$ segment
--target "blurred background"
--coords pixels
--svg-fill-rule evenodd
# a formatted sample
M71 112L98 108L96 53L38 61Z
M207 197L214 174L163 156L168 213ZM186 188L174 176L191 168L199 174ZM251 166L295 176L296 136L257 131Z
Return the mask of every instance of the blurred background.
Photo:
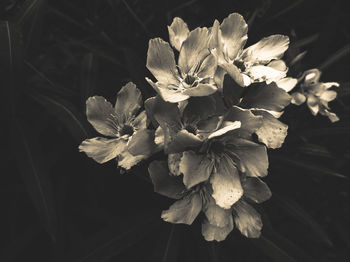
M285 0L207 1L127 0L0 0L0 27L1 143L2 155L0 193L0 261L63 261L67 262L140 261L164 262L227 261L350 261L350 115L350 78L349 55L350 31L347 1ZM341 120L333 124L324 116L313 117L306 106L289 106L281 120L289 125L289 134L282 149L270 152L269 175L266 180L273 193L273 198L256 208L263 216L264 225L262 238L253 240L244 238L235 228L226 241L219 243L205 242L201 235L198 221L191 226L167 224L160 219L161 210L167 209L172 201L154 193L147 172L147 161L127 173L117 168L115 162L99 165L78 150L78 146L83 140L97 135L85 118L85 100L92 95L102 95L113 103L119 89L129 81L135 82L142 92L144 99L156 94L143 78L151 75L145 67L148 39L158 37L168 40L167 27L175 16L182 17L191 30L198 26L211 26L215 18L221 21L232 12L240 12L249 23L248 46L264 37L276 33L289 35L292 44L285 57L288 63L299 54L305 52L302 60L290 67L289 76L298 77L305 70L317 67L323 70L321 81L339 81L338 98L329 105Z

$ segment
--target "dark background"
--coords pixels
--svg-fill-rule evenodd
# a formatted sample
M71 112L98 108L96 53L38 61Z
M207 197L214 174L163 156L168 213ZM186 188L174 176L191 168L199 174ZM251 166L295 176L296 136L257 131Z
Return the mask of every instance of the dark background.
M349 185L350 135L349 99L350 89L349 44L350 40L349 11L345 1L291 1L239 1L99 0L1 0L0 5L0 26L1 146L2 155L0 193L0 261L77 261L81 262L124 261L214 261L350 261L350 190ZM220 21L232 12L240 12L250 24L248 46L264 36L277 33L285 34L291 37L291 47L285 58L290 62L299 52L308 51L303 60L290 68L290 74L295 77L300 76L303 70L318 67L323 69L322 81L340 81L337 100L330 104L341 120L333 125L323 116L312 117L305 105L298 107L290 105L281 120L289 124L289 134L283 148L270 153L270 173L266 180L273 193L272 199L257 207L264 220L263 236L257 240L245 239L235 228L226 241L218 244L205 242L201 235L198 220L191 226L166 224L160 220L160 212L173 202L154 193L148 178L146 162L126 173L118 169L113 161L100 166L77 149L83 139L98 135L85 119L85 100L90 96L98 94L113 102L119 89L129 81L134 81L141 90L144 98L154 95L154 90L144 82L144 76L150 76L145 67L148 40L156 36L168 40L167 27L175 16L183 18L192 30L198 26L211 26L215 18Z

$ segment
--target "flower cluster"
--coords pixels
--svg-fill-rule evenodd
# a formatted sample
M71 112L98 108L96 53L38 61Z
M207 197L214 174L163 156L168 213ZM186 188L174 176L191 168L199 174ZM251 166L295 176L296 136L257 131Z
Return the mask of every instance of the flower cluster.
M317 69L312 69L305 71L301 78L302 82L300 85L300 90L292 93L293 98L291 102L296 105L300 105L306 102L312 114L315 116L319 113L329 118L331 122L335 122L339 120L338 116L334 113L329 111L330 109L328 103L336 98L337 94L335 90L328 90L332 87L339 87L339 84L336 82L326 82L328 83L319 82L319 79L322 73Z
M275 149L281 147L287 134L288 126L278 120L286 106L290 104L292 97L288 94L297 84L298 80L287 76L288 67L282 58L289 45L289 37L282 35L271 35L246 48L248 26L241 15L233 13L221 22L215 20L212 27L197 28L191 31L183 20L177 17L168 28L170 43L158 38L149 40L146 66L156 80L145 78L158 94L146 100L144 104L144 111L139 112L143 105L140 91L130 82L120 90L114 107L102 97L96 96L87 100L87 118L97 131L108 138L99 137L85 140L78 148L100 164L115 158L120 167L128 169L157 152L163 152L162 157L151 162L148 169L155 192L176 200L170 207L161 214L163 220L172 223L192 224L196 218L201 219L203 237L209 241L223 241L235 226L245 237L256 238L260 236L262 227L261 216L253 206L269 199L272 195L269 187L261 180L268 174L268 163L267 148ZM317 77L311 81L308 73L303 84L303 93L293 93L293 101L307 100L315 112L329 115L327 103L335 94L326 90L330 83L319 83Z

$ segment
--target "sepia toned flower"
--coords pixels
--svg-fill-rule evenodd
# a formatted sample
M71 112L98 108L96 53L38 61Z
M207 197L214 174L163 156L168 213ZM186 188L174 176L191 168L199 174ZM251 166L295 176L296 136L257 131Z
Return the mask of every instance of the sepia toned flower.
M300 85L300 90L296 92L292 93L292 103L296 105L300 105L306 102L312 114L315 116L319 113L329 118L331 122L335 122L339 120L338 116L335 113L331 112L328 103L336 98L337 92L329 89L332 87L337 87L340 85L335 82L330 82L324 83L319 81L322 72L317 69L310 69L303 74L303 81Z
M173 25L169 30L175 34L181 34L171 37L171 44L180 50L177 65L176 65L174 53L169 43L159 38L151 39L149 43L146 66L156 79L156 84L148 78L145 78L149 83L165 101L174 103L186 100L191 97L207 96L216 92L217 88L213 79L217 65L216 57L210 52L208 46L210 34L208 28L198 28L188 33L185 26L177 26ZM180 33L185 30L187 33Z
M85 140L79 145L79 150L85 153L99 163L104 163L113 159L117 159L118 165L126 169L130 168L149 156L155 148L153 131L147 129L147 116L145 111L139 112L142 105L142 100L141 93L132 82L127 83L118 93L116 103L114 107L104 98L100 96L90 97L86 102L86 110L87 118L96 131L107 137L97 137Z

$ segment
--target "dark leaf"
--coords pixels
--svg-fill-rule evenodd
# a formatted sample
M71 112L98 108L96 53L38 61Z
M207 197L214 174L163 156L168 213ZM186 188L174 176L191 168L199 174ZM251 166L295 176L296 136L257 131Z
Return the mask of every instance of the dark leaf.
M42 94L31 95L31 97L43 106L46 110L57 118L66 128L71 134L79 143L90 136L91 132L91 128L88 124L86 119L73 104L63 99L54 96L50 96Z
M57 220L53 196L52 185L50 179L49 173L45 165L46 161L43 154L38 146L38 144L35 140L28 125L21 124L16 118L12 123L12 138L11 138L13 145L12 150L17 162L18 167L21 171L23 180L27 188L29 194L44 226L47 232L50 234L52 241L56 242L57 224Z

